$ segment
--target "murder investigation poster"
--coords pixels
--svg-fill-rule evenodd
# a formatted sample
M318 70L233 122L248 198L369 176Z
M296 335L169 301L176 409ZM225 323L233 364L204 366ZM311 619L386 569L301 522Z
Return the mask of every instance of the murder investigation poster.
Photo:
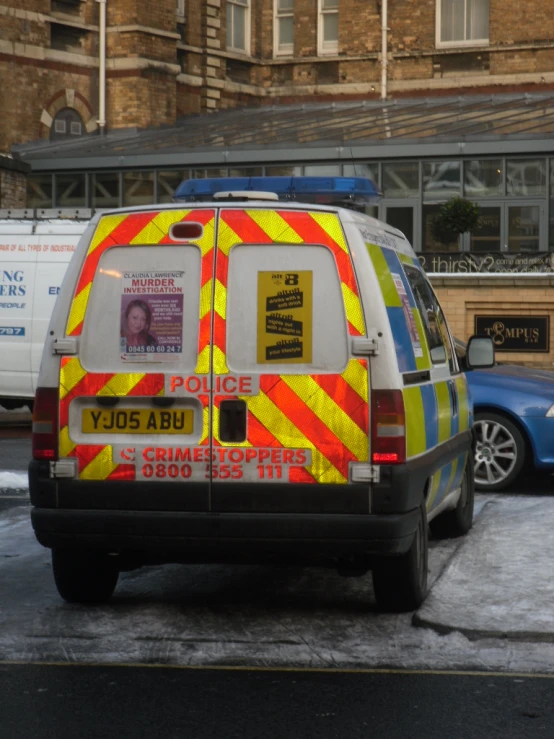
M175 361L182 353L183 319L184 271L151 271L124 272L122 279L120 349L122 360L128 362L152 362Z
M312 299L313 271L283 272L260 271L258 275L257 355L257 364L286 363L308 364L312 362Z

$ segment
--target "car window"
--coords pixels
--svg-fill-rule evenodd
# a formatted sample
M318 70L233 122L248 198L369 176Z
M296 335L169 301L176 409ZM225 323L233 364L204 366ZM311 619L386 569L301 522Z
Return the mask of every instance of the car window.
M438 312L440 308L422 273L415 267L404 265L404 270L414 296L415 301L420 313L429 348L432 364L442 364L447 361L448 355L443 336L439 323Z
M437 304L437 311L438 321L446 350L450 370L452 374L456 374L460 372L460 370L457 358L456 353L453 347L453 339L448 328L447 322L441 307Z
M455 351L458 359L465 359L466 355L467 347L467 343L461 340L456 337L452 337L454 338Z
M467 343L463 341L458 338L454 337L454 343L455 351L458 361L459 366L461 371L467 371L466 355L467 351Z

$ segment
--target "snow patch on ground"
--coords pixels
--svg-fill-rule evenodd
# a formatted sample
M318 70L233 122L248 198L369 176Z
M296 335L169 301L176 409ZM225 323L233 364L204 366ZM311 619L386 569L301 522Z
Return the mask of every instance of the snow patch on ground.
M17 408L6 408L0 404L0 413L5 414L3 413L10 414L23 414L31 412L29 406L25 405L21 406Z
M17 489L18 490L24 490L28 489L28 473L7 471L0 471L0 491Z

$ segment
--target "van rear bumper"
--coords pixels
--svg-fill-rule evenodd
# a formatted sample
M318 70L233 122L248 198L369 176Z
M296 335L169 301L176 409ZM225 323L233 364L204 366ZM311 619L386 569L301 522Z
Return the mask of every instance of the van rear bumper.
M397 515L350 514L214 513L151 511L112 511L36 508L30 513L36 537L43 546L54 548L94 549L116 553L140 553L157 561L170 562L217 562L255 560L261 555L284 557L300 556L305 560L365 558L375 554L400 554L408 550L417 528L419 513L417 509Z

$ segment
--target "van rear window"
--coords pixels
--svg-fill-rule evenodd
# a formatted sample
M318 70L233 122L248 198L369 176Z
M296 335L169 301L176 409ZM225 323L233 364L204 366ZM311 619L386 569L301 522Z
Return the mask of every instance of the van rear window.
M180 246L120 246L111 248L102 254L93 282L83 325L81 354L84 367L90 371L126 372L163 371L167 366L184 371L193 371L197 363L199 319L201 254L199 247L189 244Z
M230 250L226 308L227 364L232 371L249 371L273 374L338 373L344 371L348 360L348 333L341 284L333 254L327 247L315 245L276 245L237 245Z

